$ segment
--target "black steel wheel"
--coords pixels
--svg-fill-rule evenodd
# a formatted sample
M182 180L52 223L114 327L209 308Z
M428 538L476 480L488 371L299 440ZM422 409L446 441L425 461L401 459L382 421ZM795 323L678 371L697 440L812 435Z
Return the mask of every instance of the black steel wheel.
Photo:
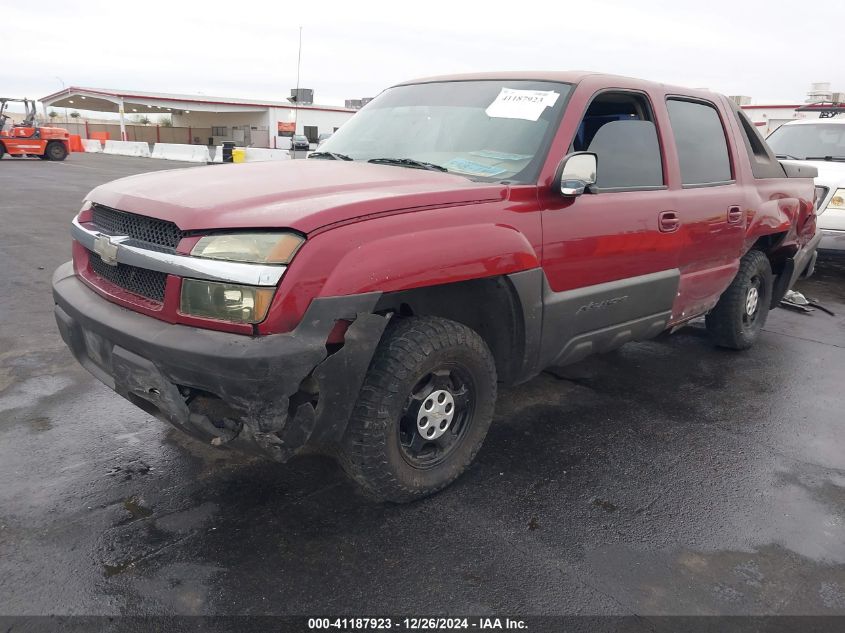
M773 278L770 263L765 254L757 250L751 250L741 259L739 269L732 283L722 295L713 310L705 316L706 326L712 340L717 346L740 350L750 348L759 337L767 318L771 303Z
M473 419L476 389L470 372L464 367L453 364L444 365L427 374L417 383L409 396L399 424L399 441L402 454L411 466L422 469L434 467L443 462L460 443Z
M483 339L467 326L438 317L398 318L389 325L371 363L346 431L339 457L344 469L362 488L367 495L381 501L406 502L432 494L448 485L464 472L480 448L491 423L496 395L496 370L492 355Z

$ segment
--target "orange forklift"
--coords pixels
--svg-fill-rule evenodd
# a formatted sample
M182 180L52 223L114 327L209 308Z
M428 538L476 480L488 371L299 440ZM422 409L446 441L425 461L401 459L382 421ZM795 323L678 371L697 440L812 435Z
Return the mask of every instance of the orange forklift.
M6 152L12 157L36 156L43 160L63 161L70 151L69 141L69 133L66 129L50 127L40 127L36 120L36 105L34 101L27 99L0 98L0 159ZM5 114L7 105L12 102L23 103L25 112L23 122L16 124L12 124L9 116Z

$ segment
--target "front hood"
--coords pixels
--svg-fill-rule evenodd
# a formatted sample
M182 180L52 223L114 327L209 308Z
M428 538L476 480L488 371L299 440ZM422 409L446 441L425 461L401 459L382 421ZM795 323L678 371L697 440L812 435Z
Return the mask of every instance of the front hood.
M456 175L426 170L343 161L321 160L291 160L188 168L149 173L113 181L94 189L88 196L89 200L120 210L172 221L185 231L226 228L290 228L306 233L327 225L367 215L423 207L471 203L477 201L503 199L508 187L497 183L478 183Z

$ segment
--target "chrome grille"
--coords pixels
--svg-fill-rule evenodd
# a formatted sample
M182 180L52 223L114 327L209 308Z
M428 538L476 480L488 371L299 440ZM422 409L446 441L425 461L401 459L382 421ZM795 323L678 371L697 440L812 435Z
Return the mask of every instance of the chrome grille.
M142 296L155 301L163 303L167 274L120 263L115 266L108 265L96 254L89 251L89 264L94 273L112 283L134 294Z
M183 236L183 232L172 222L157 219L117 210L96 203L92 207L92 221L100 231L113 235L124 235L143 243L152 244L171 249L175 248Z

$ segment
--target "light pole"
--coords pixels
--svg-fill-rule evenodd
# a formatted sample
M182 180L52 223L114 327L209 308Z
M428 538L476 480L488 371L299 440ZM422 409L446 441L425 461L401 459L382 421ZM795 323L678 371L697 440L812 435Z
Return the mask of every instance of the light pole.
M297 70L296 93L296 99L294 108L294 136L297 131L298 119L299 99L300 95L299 91L300 85L300 71L301 61L302 39L302 25L299 28L299 42L298 57Z
M63 87L63 90L67 91L67 88L65 83L60 77L56 76L55 78L60 81ZM65 115L65 123L68 124L68 115L67 108L65 105L64 109Z

